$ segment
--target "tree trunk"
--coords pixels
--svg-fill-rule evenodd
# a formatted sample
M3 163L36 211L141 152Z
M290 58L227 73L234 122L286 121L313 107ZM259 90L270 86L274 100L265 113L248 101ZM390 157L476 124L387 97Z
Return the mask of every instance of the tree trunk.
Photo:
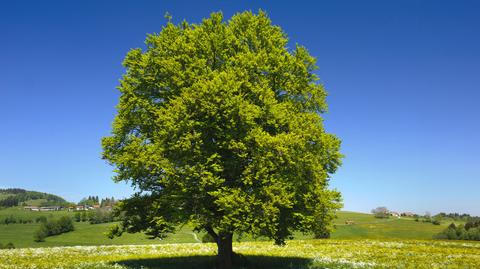
M233 264L233 257L232 238L232 234L225 234L223 235L219 235L217 239L218 254L217 255L217 268L220 269L228 269L232 268Z

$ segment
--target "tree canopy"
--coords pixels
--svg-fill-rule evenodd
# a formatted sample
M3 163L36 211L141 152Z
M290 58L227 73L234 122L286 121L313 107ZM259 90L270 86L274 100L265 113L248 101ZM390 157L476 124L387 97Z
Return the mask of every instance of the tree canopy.
M374 209L372 209L372 215L373 213L376 218L389 218L390 214L389 215L389 211L386 207L382 206L383 207L378 207Z
M277 244L282 244L296 231L314 234L318 237L328 236L335 210L341 207L340 193L328 188L329 178L341 164L340 139L325 131L321 114L327 111L326 92L314 72L317 67L314 59L304 47L297 45L289 49L287 35L277 26L273 25L266 14L261 11L257 14L250 12L238 13L226 22L221 13L215 13L198 24L168 22L159 33L147 35L145 49L132 49L123 61L126 71L118 88L121 94L111 135L102 139L103 158L115 167L115 181L128 181L138 192L119 206L126 216L118 233L144 231L152 237L164 237L180 224L191 223L199 230L207 231L217 242L225 268L231 261L231 240L234 233L273 238Z

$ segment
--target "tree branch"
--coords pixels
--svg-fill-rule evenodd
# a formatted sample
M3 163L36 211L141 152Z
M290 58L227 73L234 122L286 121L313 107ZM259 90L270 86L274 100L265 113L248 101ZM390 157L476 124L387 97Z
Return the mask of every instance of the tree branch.
M204 229L217 241L218 241L218 237L219 237L217 233L215 232L211 226L205 226Z

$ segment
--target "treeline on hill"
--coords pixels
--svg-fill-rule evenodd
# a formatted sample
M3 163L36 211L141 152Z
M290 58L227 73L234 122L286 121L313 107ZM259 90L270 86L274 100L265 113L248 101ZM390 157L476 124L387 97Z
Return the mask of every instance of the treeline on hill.
M468 214L450 213L446 213L442 212L433 216L428 211L423 215L416 214L409 212L399 213L388 210L387 208L382 206L371 210L372 214L377 218L403 217L409 217L414 218L414 221L421 222L430 223L434 225L439 225L443 222L460 221L470 221L476 218Z
M58 219L48 219L50 220L45 219L42 221L40 226L34 235L34 241L41 242L45 241L45 238L49 236L58 235L64 233L69 232L74 230L74 226L73 222L71 218L67 216L63 216Z
M104 198L100 200L98 196L89 196L87 197L82 199L78 204L79 205L85 205L89 206L98 205L101 207L114 206L117 201L116 201L114 197L108 198Z
M437 214L433 216L432 217L428 211L424 216L418 216L420 215L415 216L415 221L429 222L435 225L439 225L443 222L458 221L463 221L467 222L471 221L475 221L479 217L474 217L468 214L452 213L446 213L442 212Z
M87 221L91 224L96 224L112 222L120 220L119 218L114 216L114 214L110 211L102 209L95 209L97 210L84 211L75 213L74 218L76 222L87 222Z
M421 222L430 223L434 225L439 225L442 223L448 223L452 221L469 221L476 218L477 217L473 217L468 214L450 213L443 213L443 212L432 216L429 212L426 212L424 216L418 214L414 215L414 220L417 222Z
M64 205L69 204L63 198L56 195L45 193L33 191L28 191L23 189L15 188L9 189L0 189L0 197L4 197L0 199L0 207L12 207L20 205L30 200L37 200L41 199L46 200L40 205L43 206Z
M2 218L0 218L0 225L2 224L6 225L13 224L23 224L38 223L42 223L47 222L47 217L42 215L43 216L38 216L34 218L32 216L31 218L18 216L13 215L9 215L9 216Z
M78 211L73 215L73 219L77 222L88 222L91 224L109 223L110 222L119 221L121 217L115 217L111 210L107 210L103 208L98 209L85 211ZM0 225L21 224L42 223L47 221L47 216L39 216L35 218L31 217L26 217L11 215L1 218L0 219Z
M443 231L435 236L436 239L462 240L473 240L480 241L480 217L475 217L468 220L464 225L462 224L456 225L452 223Z
M16 224L26 224L33 223L34 220L31 218L17 216L11 215L3 218L0 218L0 225L3 224L3 225Z
M471 220L473 218L477 218L472 216L468 214L452 213L446 213L442 212L434 216L436 217L445 218L453 219L451 220L467 221Z

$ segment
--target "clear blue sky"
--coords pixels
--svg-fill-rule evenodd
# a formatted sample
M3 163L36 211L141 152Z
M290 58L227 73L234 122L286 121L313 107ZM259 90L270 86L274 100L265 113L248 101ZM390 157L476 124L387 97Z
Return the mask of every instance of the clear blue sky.
M0 187L18 187L55 193L73 201L89 195L125 197L132 191L129 186L111 182L112 168L100 159L100 139L109 133L118 97L116 87L123 72L122 59L130 48L142 47L146 33L158 32L165 22L164 15L167 10L177 22L184 19L196 23L214 11L223 11L227 18L239 11L265 9L275 23L285 30L292 42L305 45L318 60L319 74L329 93L328 101L330 109L325 122L328 131L337 134L343 141L344 165L333 178L332 185L342 191L346 210L367 211L378 205L401 211L425 212L454 211L480 215L480 9L479 1L298 1L207 1L2 1L0 9Z

